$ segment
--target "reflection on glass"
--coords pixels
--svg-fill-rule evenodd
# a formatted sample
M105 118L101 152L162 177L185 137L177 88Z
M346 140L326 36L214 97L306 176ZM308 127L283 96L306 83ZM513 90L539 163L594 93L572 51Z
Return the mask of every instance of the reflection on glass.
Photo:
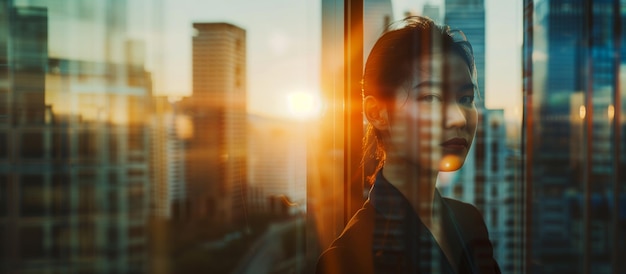
M145 121L150 107L152 90L150 74L144 67L145 43L123 36L126 28L124 17L127 7L123 2L98 2L82 3L67 1L53 6L41 1L1 1L0 29L3 34L0 39L2 70L2 133L8 146L2 166L3 186L2 240L4 244L0 258L1 272L30 272L45 269L52 272L142 272L146 269L149 239L147 234L150 179L150 148L148 144L148 125Z
M278 1L240 6L207 1L131 0L72 1L0 0L0 243L0 272L41 273L215 273L248 272L253 269L263 272L301 272L304 268L304 215L306 211L307 127L321 111L316 85L316 36L309 18L312 4L296 3L286 7ZM273 21L251 15L284 7ZM182 16L177 9L190 11Z
M609 273L623 272L626 266L621 256L626 248L624 237L626 198L624 190L624 120L617 106L623 104L625 96L622 79L624 65L626 61L624 27L626 15L623 1L577 1L554 0L550 1L524 1L528 12L525 19L527 40L524 54L543 57L533 59L525 65L526 84L525 88L530 96L526 112L529 123L525 125L527 146L525 152L529 156L527 166L530 172L526 182L528 199L529 221L526 227L528 247L526 254L528 272Z
M311 271L320 253L341 232L348 216L345 191L356 186L346 185L344 170L354 149L345 145L362 141L350 139L346 117L346 101L344 1L247 1L227 4L222 1L170 0L0 0L0 243L0 272L92 273L187 273L199 270L216 273L244 272L252 268L282 273ZM437 185L443 195L475 204L485 219L496 260L505 273L538 272L623 272L626 266L620 255L625 253L626 193L624 179L626 148L626 98L623 81L626 77L626 21L623 1L521 0L511 2L499 1L420 1L364 0L363 56L367 56L376 39L389 23L409 15L424 15L463 31L473 46L478 74L478 125L474 144L461 171L440 174ZM523 75L516 70L520 57L527 61ZM523 31L526 37L524 48L517 39ZM525 16L525 26L511 20ZM368 182L357 188L367 195ZM523 86L526 103L520 104Z
M322 255L317 266L318 273L346 273L352 270L361 273L397 272L401 273L430 272L440 273L469 272L477 269L485 273L499 273L499 269L492 257L492 246L482 217L475 207L452 199L442 199L435 185L439 171L456 171L463 165L475 135L478 113L474 100L478 88L474 58L471 46L462 32L441 27L428 18L413 16L393 25L379 38L368 57L363 76L363 110L368 122L363 149L363 162L377 162L364 172L372 186L367 200L346 226L342 233Z

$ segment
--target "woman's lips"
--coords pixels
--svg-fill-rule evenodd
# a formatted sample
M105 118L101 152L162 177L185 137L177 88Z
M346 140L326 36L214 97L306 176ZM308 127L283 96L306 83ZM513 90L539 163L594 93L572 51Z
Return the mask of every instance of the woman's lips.
M445 148L457 150L466 149L468 148L468 143L466 139L457 137L448 140L442 143L441 142L441 146Z

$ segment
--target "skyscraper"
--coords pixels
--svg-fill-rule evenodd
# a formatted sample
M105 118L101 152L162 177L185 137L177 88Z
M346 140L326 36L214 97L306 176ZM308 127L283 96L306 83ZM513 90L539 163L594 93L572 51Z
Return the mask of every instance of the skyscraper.
M431 4L425 4L422 11L422 15L430 18L434 21L439 24L442 23L441 20L440 11L440 7L439 5Z
M444 23L452 29L457 29L463 31L473 48L474 58L477 74L478 72L478 88L481 95L476 102L479 115L479 121L478 126L472 147L468 153L466 162L458 175L459 182L463 182L463 191L457 191L457 198L474 203L481 211L484 210L485 176L485 153L486 147L484 143L486 139L484 125L485 119L488 115L484 107L484 84L485 78L484 73L485 65L485 19L484 0L445 0L445 6Z
M532 122L525 125L527 148L527 189L530 224L527 228L530 273L540 269L546 272L577 273L622 273L626 268L622 255L626 247L624 239L626 218L623 213L626 208L625 178L622 171L625 167L623 108L616 107L622 105L625 97L620 75L624 65L626 15L623 2L607 0L590 1L574 0L551 0L547 1L527 1L525 56L525 88L529 97L526 110L527 120Z
M478 87L482 97L484 99L485 83L485 13L484 0L445 0L445 6L444 23L452 29L461 29L471 44L473 49L476 68L478 72ZM480 107L484 107L484 100L478 100L476 104Z
M0 145L6 153L0 162L0 239L4 244L0 253L0 272L37 272L44 269L54 272L86 272L97 273L145 271L147 238L146 233L149 183L148 178L149 140L143 119L147 116L151 92L150 78L144 67L141 43L102 39L109 46L93 43L114 50L121 57L114 62L108 59L84 60L72 55L56 56L60 52L50 51L50 32L60 31L51 24L51 16L58 16L45 7L12 6L12 1L0 1L0 27L1 93ZM121 34L123 23L116 22L117 29L108 33ZM107 2L106 7L123 9L123 5ZM104 31L89 33L95 37L105 37ZM88 4L80 7L86 10L96 11L95 7ZM85 33L76 32L68 35L75 38Z
M154 97L155 109L151 126L152 146L151 150L152 180L152 215L164 219L184 217L184 213L186 213L186 199L184 153L184 141L190 133L190 125L189 120L179 114L177 102L164 96Z
M369 53L377 40L393 20L393 14L391 1L387 0L365 0L363 4L363 41L364 45L363 56L364 65L369 54Z
M488 118L489 112L484 109L484 97L479 95L476 101L476 106L478 110L478 125L473 143L463 167L458 173L458 182L463 185L457 186L457 190L453 192L455 197L473 203L482 211L484 210L485 199L484 195L486 174L485 173L485 152L487 148L485 145L486 138L485 131L485 122ZM473 47L474 59L478 76L478 85L480 94L484 94L484 69L485 13L483 0L473 0L469 1L457 0L446 0L445 7L444 23L454 29L462 30Z
M519 156L514 147L507 147L507 140L504 110L500 109L489 109L485 107L485 57L486 53L485 40L485 13L484 0L445 0L445 23L453 29L458 29L462 31L472 45L478 77L478 85L480 94L476 103L479 120L474 142L463 167L453 178L448 187L441 187L445 194L474 204L482 213L489 231L494 250L494 256L503 271L509 273L517 273L522 271L522 261L520 257L522 247L519 238L521 231L520 214L519 207L521 203L520 191L516 186L519 182Z
M230 223L236 222L245 215L246 167L246 36L245 30L228 23L194 23L195 34L192 41L193 61L193 94L181 103L182 112L192 120L193 134L186 142L185 162L188 197L191 207L190 215L202 218L208 218L217 222Z
M0 272L13 272L20 268L19 263L27 265L32 260L40 259L45 256L44 242L45 238L45 224L50 221L46 213L46 204L40 200L44 194L43 171L34 167L44 158L44 134L47 130L44 121L46 107L44 103L45 77L48 55L47 9L37 8L13 7L12 1L0 1L0 57L0 221L0 240L4 243L0 251ZM27 219L31 219L30 224L23 223Z

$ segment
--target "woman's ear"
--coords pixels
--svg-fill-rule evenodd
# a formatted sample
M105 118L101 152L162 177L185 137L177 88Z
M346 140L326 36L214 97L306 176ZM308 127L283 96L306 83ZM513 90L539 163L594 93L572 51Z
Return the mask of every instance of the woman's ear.
M368 120L376 129L381 130L388 130L389 125L388 118L387 109L384 103L370 95L364 98L363 106L365 115Z

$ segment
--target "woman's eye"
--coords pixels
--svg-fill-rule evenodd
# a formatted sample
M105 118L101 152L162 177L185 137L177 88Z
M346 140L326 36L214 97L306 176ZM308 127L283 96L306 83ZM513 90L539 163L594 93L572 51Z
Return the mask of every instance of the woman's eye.
M474 103L474 96L463 96L458 100L459 104L470 106Z
M422 102L426 102L430 103L435 102L441 102L441 98L439 96L430 94L432 95L425 95L418 98L418 101Z

